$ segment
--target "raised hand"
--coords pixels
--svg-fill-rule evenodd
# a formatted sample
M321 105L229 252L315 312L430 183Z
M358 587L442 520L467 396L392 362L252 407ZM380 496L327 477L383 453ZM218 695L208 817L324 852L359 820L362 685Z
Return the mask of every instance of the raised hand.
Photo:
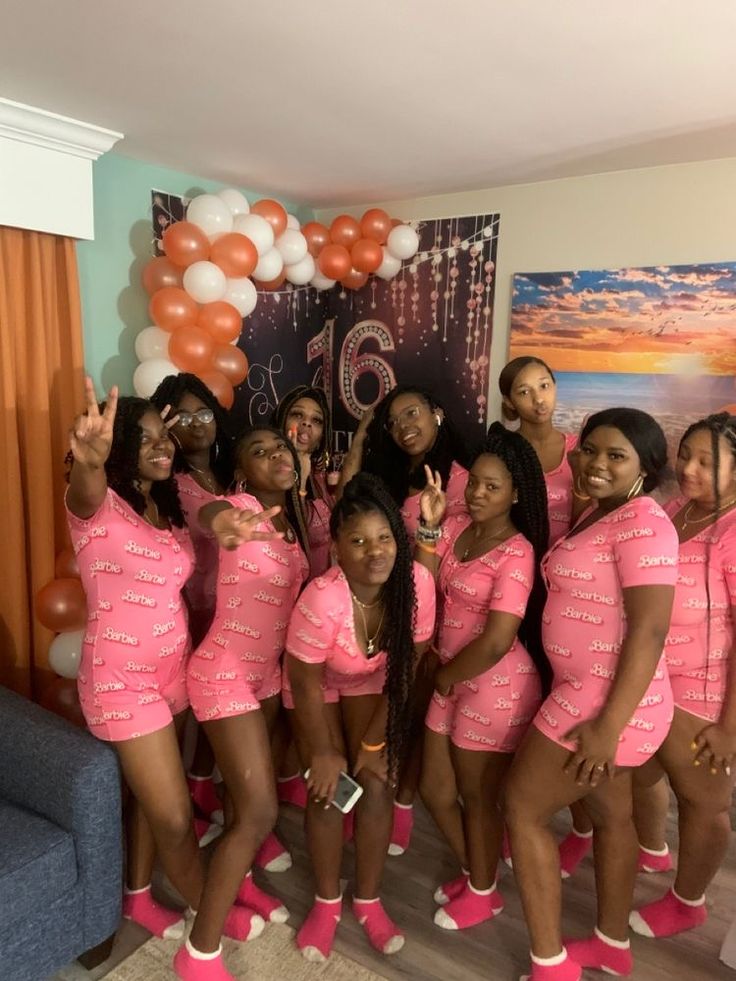
M217 539L220 546L228 550L234 550L244 543L251 541L271 541L283 538L283 533L275 531L262 531L256 530L258 524L269 520L281 512L279 505L259 512L228 507L219 511L212 520L210 526Z
M439 472L435 471L434 474L429 466L425 465L426 485L420 496L420 513L423 523L431 527L436 527L442 522L447 506L446 496L442 488L442 480Z
M108 395L104 411L100 412L92 379L88 375L85 379L85 394L87 406L86 412L76 418L70 432L70 447L75 462L91 469L99 469L103 467L110 453L113 437L113 429L118 403L118 388L114 385Z

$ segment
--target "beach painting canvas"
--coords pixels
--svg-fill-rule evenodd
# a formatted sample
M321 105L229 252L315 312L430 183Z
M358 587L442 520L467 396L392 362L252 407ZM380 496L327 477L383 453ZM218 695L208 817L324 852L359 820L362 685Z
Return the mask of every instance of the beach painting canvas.
M736 262L548 273L521 273L514 276L509 358L531 354L549 363L558 382L556 426L568 432L577 432L587 414L611 406L631 406L648 412L661 423L672 451L691 421L727 407L736 414Z

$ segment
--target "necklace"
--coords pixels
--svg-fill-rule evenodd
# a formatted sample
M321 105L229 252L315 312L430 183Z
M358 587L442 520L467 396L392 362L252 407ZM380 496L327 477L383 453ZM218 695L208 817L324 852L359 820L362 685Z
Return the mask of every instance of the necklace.
M198 468L190 464L190 469L201 476L204 481L207 485L207 489L213 494L217 494L215 483L211 477L204 469Z
M146 506L146 510L149 504L152 505L155 512L155 518L153 521L148 515L145 509L142 516L145 520L155 528L159 528L160 517L158 508L153 498L149 498Z
M727 501L710 513L700 518L689 518L697 502L691 501L683 513L681 530L684 532L688 525L695 525L700 524L716 516L729 507L736 503L736 496Z
M481 543L489 542L501 538L504 533L511 528L507 522L500 531L492 535L481 536L472 540L465 549L462 555L461 561L465 563L471 551Z
M373 603L365 603L359 600L357 596L350 589L351 596L356 604L363 609L372 609L376 607L382 600L381 594Z
M385 614L385 606L382 611L378 625L372 638L368 633L367 620L364 611L364 607L368 609L375 607L380 600L371 605L364 604L356 598L351 589L351 596L357 605L363 623L363 627L366 641L366 653L369 658L374 654L376 642L382 626Z

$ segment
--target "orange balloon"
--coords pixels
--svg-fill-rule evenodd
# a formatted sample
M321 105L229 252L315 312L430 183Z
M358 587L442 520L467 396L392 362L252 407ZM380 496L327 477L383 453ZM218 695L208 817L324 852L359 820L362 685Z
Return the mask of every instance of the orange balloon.
M181 327L174 331L169 342L169 358L181 371L196 373L201 370L206 370L210 364L214 349L214 342L209 333L199 327L193 325Z
M232 278L250 277L256 267L259 257L255 245L248 237L239 233L233 232L223 235L212 244L210 252L210 260L221 268L227 277Z
M725 412L731 415L736 415L736 404L729 404L722 407L717 411L720 413Z
M197 373L198 377L207 386L223 408L228 409L232 407L234 400L234 394L233 387L229 380L219 371L212 369Z
M75 552L70 545L57 554L55 562L55 574L56 578L80 578L79 568Z
M79 727L87 727L80 705L76 679L57 677L45 687L40 699L41 706L63 717Z
M83 629L87 624L86 598L81 582L78 578L65 577L52 580L38 592L35 602L35 614L42 625L57 633Z
M216 346L212 361L212 367L223 374L234 387L240 384L247 378L248 369L248 359L240 348L231 344L221 344Z
M208 259L210 254L210 243L205 232L198 226L188 221L179 221L168 226L163 232L162 243L167 256L175 266L186 267L197 261L204 261Z
M391 217L384 210L377 208L373 208L366 211L361 219L360 224L362 236L366 239L370 239L380 244L384 244L392 227Z
M366 283L368 278L368 274L352 268L348 274L341 279L341 284L346 288L355 290L363 287Z
M287 226L287 212L280 203L272 199L261 199L251 206L251 212L259 215L267 221L273 227L275 239L284 232Z
M286 275L283 271L275 278L269 281L253 280L258 289L264 291L273 291L279 289L286 279Z
M391 218L391 227L393 228L403 224L405 223L400 219L396 218Z
M198 308L197 304L183 289L174 287L164 287L156 292L151 298L149 305L149 312L152 322L165 331L172 332L181 327L193 325L196 320Z
M322 274L327 277L334 280L340 280L349 273L352 268L352 262L350 254L343 245L329 244L323 248L318 258L318 266Z
M316 258L325 246L330 243L330 233L328 228L320 222L312 221L304 225L301 230L307 241L309 253Z
M182 270L174 265L167 256L158 256L149 260L142 272L142 282L145 290L150 295L165 287L182 287Z
M354 270L366 273L373 273L378 269L383 260L383 251L381 245L375 240L368 238L364 238L357 241L351 250L352 266Z
M205 330L216 344L227 344L238 337L242 328L242 319L238 310L229 303L222 301L216 301L204 305L200 308L197 317L197 326Z
M343 214L336 217L333 221L330 227L330 236L332 243L343 246L349 249L361 238L361 228L358 222L352 216Z

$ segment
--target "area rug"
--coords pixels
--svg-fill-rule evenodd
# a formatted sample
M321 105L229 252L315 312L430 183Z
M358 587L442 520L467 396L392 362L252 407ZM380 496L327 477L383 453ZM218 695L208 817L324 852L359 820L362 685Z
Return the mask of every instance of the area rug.
M225 939L223 946L227 967L236 977L256 981L310 981L315 978L321 981L384 981L384 978L334 950L326 964L312 964L304 960L294 946L294 931L286 925L270 924L258 939L244 945ZM152 938L105 976L104 981L171 981L175 976L170 964L179 943Z

